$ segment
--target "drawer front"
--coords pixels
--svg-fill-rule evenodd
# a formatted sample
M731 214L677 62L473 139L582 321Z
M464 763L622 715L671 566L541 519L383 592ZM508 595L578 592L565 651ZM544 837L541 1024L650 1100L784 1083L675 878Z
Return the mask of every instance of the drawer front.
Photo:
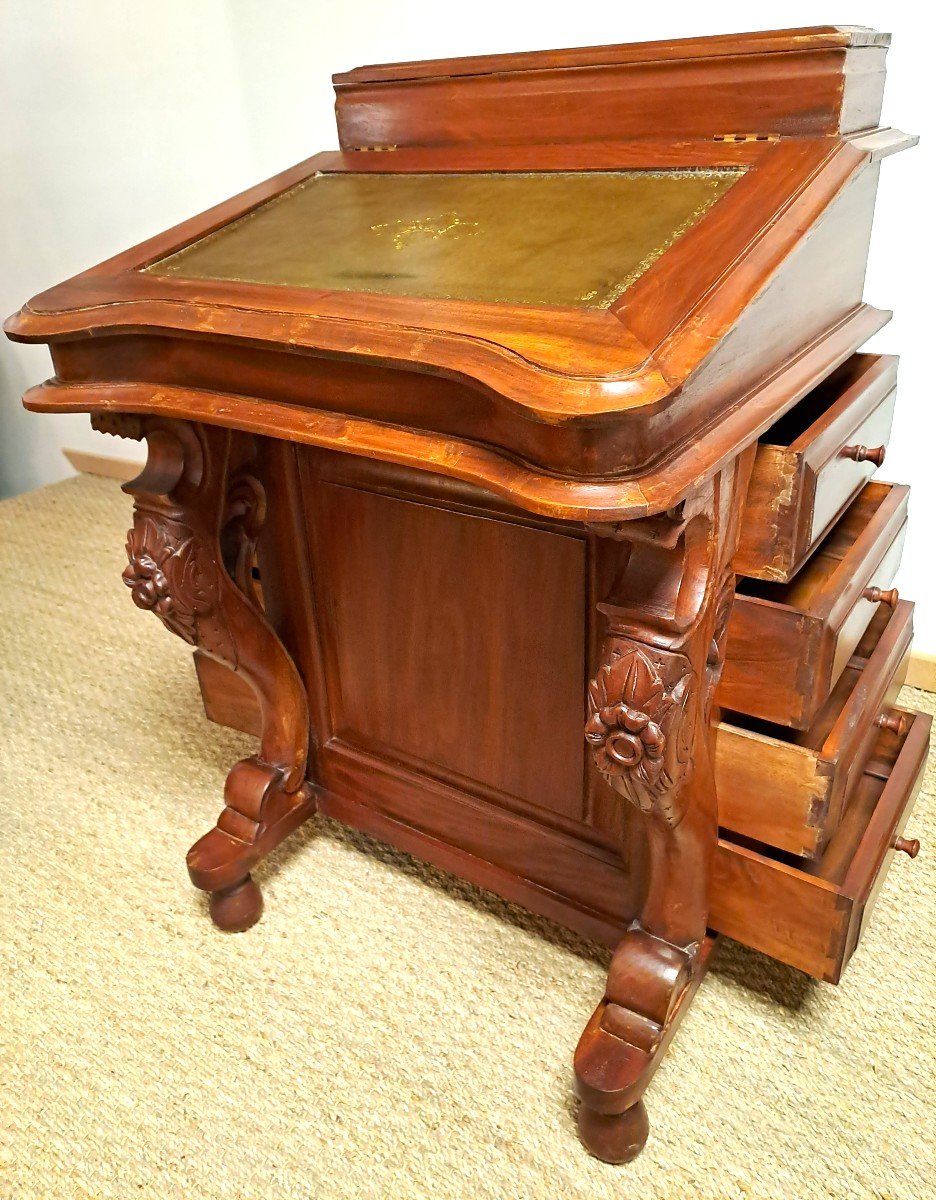
M900 737L882 729L875 748L875 760L861 777L848 815L821 860L808 866L722 838L715 861L711 918L711 927L819 979L837 982L864 929L885 870L895 856L891 844L903 830L920 787L928 749L931 719L922 713L891 713L905 717Z
M785 584L740 579L727 631L726 661L716 700L723 708L780 725L807 730L845 668L880 603L897 603L890 586L900 561L906 525L907 487L869 482L792 582Z
M848 505L883 462L884 454L890 439L897 391L893 387L865 419L846 432L832 454L817 468L813 494L812 515L808 533L809 545L813 544L820 539L842 510Z
M793 731L742 718L720 722L715 733L715 765L721 828L800 857L817 858L835 831L855 782L870 754L876 737L876 723L887 705L894 701L903 681L912 635L912 605L902 600L892 614L885 612L876 617L829 697L807 731Z
M751 578L782 582L790 580L836 519L877 469L889 436L895 400L897 358L856 353L762 435L755 459L734 564L737 573Z

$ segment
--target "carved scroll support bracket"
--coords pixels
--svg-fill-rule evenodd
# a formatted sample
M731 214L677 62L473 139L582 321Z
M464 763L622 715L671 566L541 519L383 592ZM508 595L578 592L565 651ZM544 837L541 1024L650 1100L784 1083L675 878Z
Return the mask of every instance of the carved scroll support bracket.
M639 912L613 954L604 996L582 1034L574 1060L580 1136L591 1153L608 1162L627 1162L642 1150L649 1128L642 1096L703 974L711 945L706 936L712 859L717 839L717 807L711 749L713 698L724 656L724 637L735 589L730 563L736 537L737 515L750 467L749 456L732 464L675 512L643 523L630 539L627 524L596 530L597 577L607 585L598 606L606 622L599 666L588 688L585 738L598 776L624 803L644 816L648 859L647 890Z
M209 893L209 910L217 926L231 931L249 928L262 914L262 897L250 874L251 869L314 811L314 794L305 776L309 744L309 716L304 686L295 666L255 599L250 580L250 565L265 513L264 489L252 470L254 443L250 437L223 429L116 414L101 420L97 427L120 436L147 438L148 460L141 474L123 487L135 500L134 522L127 541L128 564L122 576L137 607L153 612L172 633L242 676L254 690L261 710L262 727L259 753L234 765L225 783L225 806L215 827L194 845L186 860L194 886Z

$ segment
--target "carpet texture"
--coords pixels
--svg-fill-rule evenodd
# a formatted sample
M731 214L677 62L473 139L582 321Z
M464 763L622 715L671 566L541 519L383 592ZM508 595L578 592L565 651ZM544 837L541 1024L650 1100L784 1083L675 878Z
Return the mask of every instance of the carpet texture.
M130 504L113 482L82 477L0 504L0 755L3 867L0 877L0 1195L11 1200L187 1200L381 1197L708 1200L833 1197L917 1200L935 1195L934 1100L936 807L932 772L908 832L925 842L920 859L894 861L868 932L838 989L725 941L650 1091L651 1138L642 1157L624 1169L589 1159L576 1139L570 1090L571 1050L602 989L608 955L559 929L328 821L314 820L256 873L268 903L263 921L246 935L225 936L209 925L205 899L187 884L184 853L218 816L225 773L252 743L203 719L188 648L132 606L120 579ZM904 702L933 711L933 696L906 692Z

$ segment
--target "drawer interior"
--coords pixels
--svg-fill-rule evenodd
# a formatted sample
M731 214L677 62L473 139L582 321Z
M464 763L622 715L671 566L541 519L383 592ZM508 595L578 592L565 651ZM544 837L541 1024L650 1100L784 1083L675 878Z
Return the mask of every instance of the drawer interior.
M880 513L895 490L893 485L870 481L862 490L793 579L785 583L739 577L737 587L738 594L807 612L822 612L826 597L834 597L839 590L836 576L843 571L846 580L852 572L852 553L865 532ZM899 488L899 494L904 497L907 489Z
M893 857L892 842L903 829L920 786L928 748L931 719L923 714L895 709L904 719L897 734L882 729L856 789L853 803L820 860L812 864L748 839L722 835L716 859L711 922L715 929L827 982L837 982L859 939L888 864Z
M776 741L820 752L847 709L854 708L853 700L860 682L867 682L868 668L879 661L883 664L883 655L874 653L883 643L884 634L893 621L893 634L901 624L910 624L913 606L903 601L894 613L886 606L880 606L868 626L827 700L808 729L797 730L738 713L724 711L723 720L734 727L768 737ZM873 684L882 683L886 690L896 692L903 683L899 671L891 678L885 678L887 667L881 667L884 673L880 680L875 679ZM856 719L860 714L856 711L853 715ZM905 648L909 649L909 636Z
M794 452L805 451L829 422L840 414L844 414L855 396L871 384L878 377L890 373L894 361L892 357L873 354L854 354L777 421L760 439L762 444L786 448Z
M875 742L877 718L896 698L904 677L912 633L912 605L902 600L894 611L881 606L808 730L797 730L726 710L716 731L715 760L721 825L732 834L748 836L801 857L818 857L828 842Z

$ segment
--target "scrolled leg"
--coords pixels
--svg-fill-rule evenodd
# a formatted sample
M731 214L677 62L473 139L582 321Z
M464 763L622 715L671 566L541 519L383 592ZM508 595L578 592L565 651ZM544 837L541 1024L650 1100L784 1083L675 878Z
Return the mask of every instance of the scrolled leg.
M209 911L217 926L230 931L247 929L261 917L262 896L249 871L314 811L314 796L305 776L309 742L309 717L304 687L294 663L264 616L252 589L250 567L265 508L263 488L251 470L255 446L250 436L223 429L155 419L121 418L118 414L98 423L105 431L147 439L149 454L145 469L123 489L135 497L134 522L127 541L128 564L122 577L138 607L154 612L169 630L244 677L256 693L262 716L260 753L236 764L226 779L224 808L215 827L193 846L186 861L194 885L210 894Z
M585 736L598 772L612 789L646 818L649 866L647 891L640 912L614 951L604 995L582 1034L574 1059L576 1093L580 1099L579 1134L589 1151L604 1161L621 1164L637 1156L646 1141L649 1126L642 1096L704 972L710 943L706 939L711 863L717 839L717 808L710 742L713 696L721 668L725 627L734 591L730 563L735 543L738 501L746 483L748 461L739 461L710 483L674 521L674 535L660 544L658 521L645 532L639 524L614 526L599 547L614 568L603 575L615 582L600 608L607 622L601 659L589 689Z

